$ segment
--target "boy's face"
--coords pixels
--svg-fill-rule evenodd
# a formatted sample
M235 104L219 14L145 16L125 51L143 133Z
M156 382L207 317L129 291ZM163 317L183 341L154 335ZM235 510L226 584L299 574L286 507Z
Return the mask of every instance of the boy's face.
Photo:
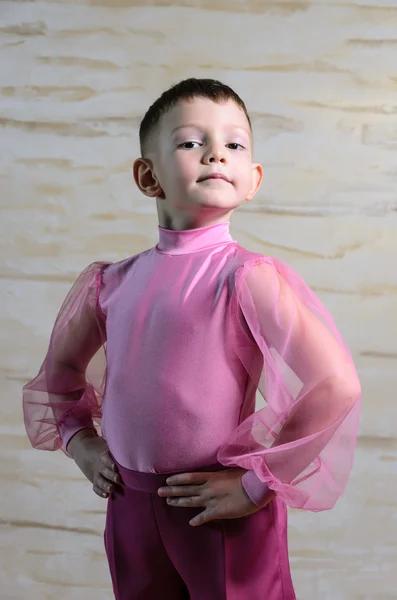
M190 101L180 101L170 112L163 116L158 126L157 137L153 145L156 149L147 156L151 163L151 173L159 188L155 194L161 203L165 202L170 213L185 212L191 215L212 209L220 216L222 212L227 214L240 205L243 201L251 199L259 188L263 175L261 166L252 163L252 137L248 121L243 111L232 100L219 104L206 98L198 97ZM209 178L214 173L221 174L228 180Z

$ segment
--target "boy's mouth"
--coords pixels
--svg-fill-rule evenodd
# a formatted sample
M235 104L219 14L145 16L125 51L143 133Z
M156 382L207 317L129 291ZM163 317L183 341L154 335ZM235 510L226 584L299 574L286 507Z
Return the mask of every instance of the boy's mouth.
M213 173L211 174L198 179L198 183L199 182L209 179L222 179L229 183L231 183L230 181L224 174L220 173Z

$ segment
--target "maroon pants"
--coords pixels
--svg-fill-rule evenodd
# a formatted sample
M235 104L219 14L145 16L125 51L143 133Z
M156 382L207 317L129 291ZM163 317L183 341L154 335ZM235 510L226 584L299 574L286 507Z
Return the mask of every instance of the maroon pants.
M166 485L165 480L171 474L152 474L128 470L118 465L123 484L109 497L105 533L105 544L116 600L295 600L289 565L287 542L287 507L276 497L264 508L249 516L236 519L215 520L196 527L189 526L189 520L205 509L169 506L157 493L158 488ZM211 468L199 469L207 472L226 468L221 464Z

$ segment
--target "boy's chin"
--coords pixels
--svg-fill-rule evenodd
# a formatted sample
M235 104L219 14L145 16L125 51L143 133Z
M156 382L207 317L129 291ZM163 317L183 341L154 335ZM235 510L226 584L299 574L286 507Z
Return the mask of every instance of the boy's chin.
M196 194L192 195L192 202L197 203L221 203L224 205L238 205L239 203L233 191L227 192L223 190L209 190L205 193Z

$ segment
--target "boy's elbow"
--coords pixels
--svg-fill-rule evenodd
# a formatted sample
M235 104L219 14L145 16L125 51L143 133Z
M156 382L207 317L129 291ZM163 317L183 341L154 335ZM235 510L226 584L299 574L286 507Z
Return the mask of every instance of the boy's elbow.
M362 389L358 376L354 368L344 377L339 377L334 380L333 390L333 396L341 402L344 408L349 410L361 399Z
M67 390L77 390L85 387L86 382L85 379L85 373L80 370L74 365L53 361L47 364L45 373L47 386L48 390L54 393L61 393Z

